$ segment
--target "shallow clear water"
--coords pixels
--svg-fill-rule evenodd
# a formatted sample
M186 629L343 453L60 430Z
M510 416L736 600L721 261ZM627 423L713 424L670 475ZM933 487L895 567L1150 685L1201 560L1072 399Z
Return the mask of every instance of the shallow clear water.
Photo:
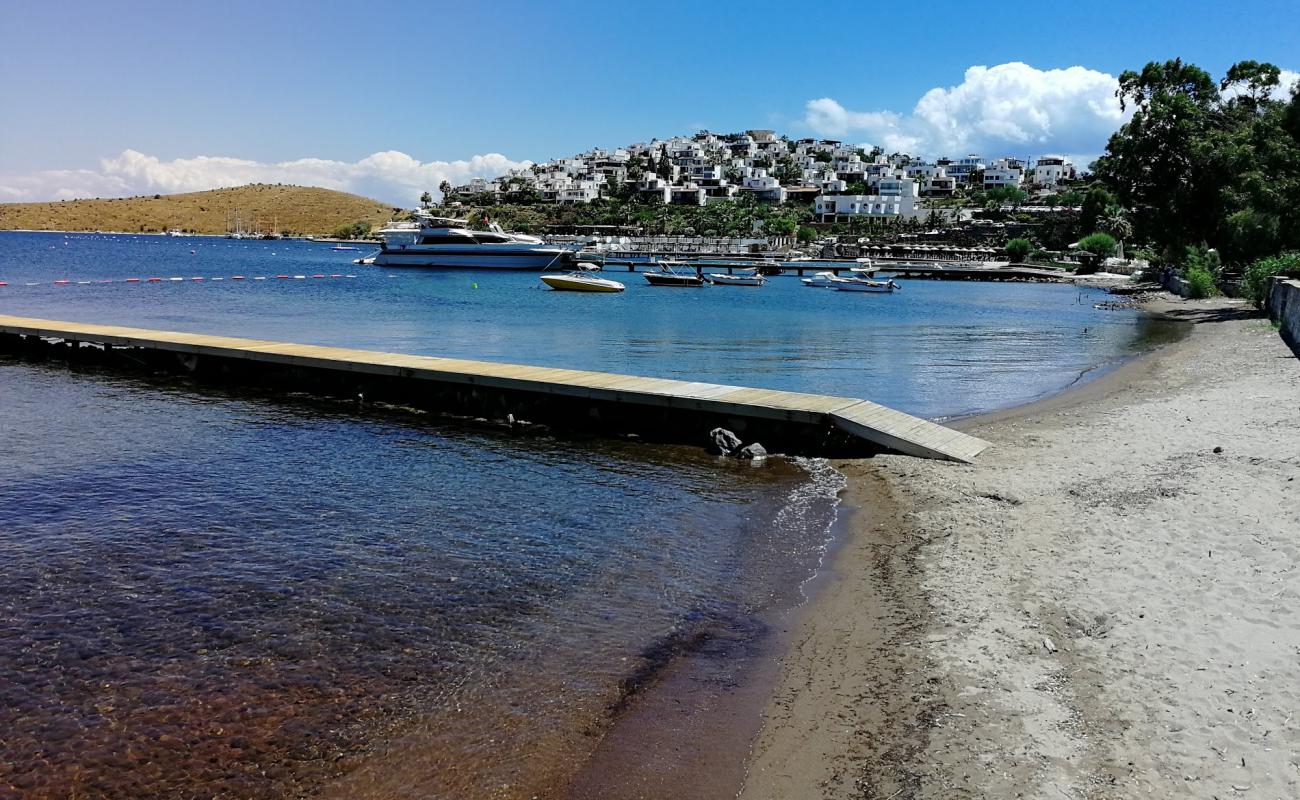
M344 413L326 403L290 402L0 360L0 795L126 797L291 797L335 784L334 795L527 797L560 784L591 750L621 700L664 659L710 637L759 638L769 611L791 604L826 546L839 480L823 463L772 460L758 467L708 457L696 449L473 432L400 415ZM654 289L632 274L622 296L557 293L542 289L535 274L392 272L349 264L354 254L311 243L0 233L0 313L626 372L867 397L924 415L947 415L1015 404L1063 387L1169 330L1128 312L1096 312L1090 293L1060 286L907 282L902 293L882 297L807 289L787 277L760 288ZM205 281L124 284L123 277L205 277ZM352 273L356 278L274 278Z
M336 415L327 408L198 395L135 382L0 361L5 446L0 454L3 572L0 588L0 783L59 796L74 785L94 796L180 796L201 786L240 796L291 794L355 765L374 741L419 729L428 787L457 795L512 781L531 788L545 771L581 756L620 692L619 683L656 644L743 624L796 585L818 559L833 510L833 492L822 493L796 524L772 527L787 497L807 493L807 473L791 464L754 469L684 450L598 442L574 444L444 429L395 418Z

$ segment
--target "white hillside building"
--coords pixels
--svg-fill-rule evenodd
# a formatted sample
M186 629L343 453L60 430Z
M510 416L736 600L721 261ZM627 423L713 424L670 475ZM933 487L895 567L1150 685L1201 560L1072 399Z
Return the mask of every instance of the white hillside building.
M1001 188L1020 188L1024 179L1023 163L1017 159L1005 158L1000 158L993 161L984 171L983 185L984 189Z
M1043 187L1052 187L1064 181L1073 180L1076 176L1074 165L1066 157L1055 155L1044 155L1038 159L1033 170L1033 176L1032 180L1035 185Z
M815 198L815 212L823 222L834 222L856 217L895 219L909 219L923 217L927 211L918 205L917 197L870 195L821 195Z

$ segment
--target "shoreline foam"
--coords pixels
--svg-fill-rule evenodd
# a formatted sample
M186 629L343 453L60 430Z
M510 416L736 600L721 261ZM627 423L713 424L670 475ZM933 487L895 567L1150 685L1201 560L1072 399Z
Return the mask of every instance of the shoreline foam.
M1253 789L1258 796L1294 796L1300 786L1300 729L1290 711L1300 703L1300 627L1288 609L1296 601L1299 516L1293 490L1300 475L1300 368L1279 337L1238 302L1161 301L1160 311L1197 323L1191 335L1057 396L957 423L996 444L971 468L890 456L845 464L852 498L897 499L872 508L874 525L858 525L835 567L840 576L816 599L784 660L782 677L751 759L744 797L866 797L1228 795ZM875 593L884 608L863 605Z

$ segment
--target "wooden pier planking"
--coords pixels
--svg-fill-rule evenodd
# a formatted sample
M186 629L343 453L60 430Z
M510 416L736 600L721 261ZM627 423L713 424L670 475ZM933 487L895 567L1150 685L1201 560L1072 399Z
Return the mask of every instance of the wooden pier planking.
M835 428L879 447L915 456L969 462L989 445L986 441L866 400L707 383L586 371L373 351L0 315L0 333L251 360L266 363L405 378L442 383L480 386L534 394L591 399L640 406L694 410L743 419L788 421Z

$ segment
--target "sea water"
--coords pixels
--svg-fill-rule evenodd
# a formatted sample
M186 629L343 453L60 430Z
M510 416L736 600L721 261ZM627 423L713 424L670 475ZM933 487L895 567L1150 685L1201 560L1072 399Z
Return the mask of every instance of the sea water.
M0 359L0 792L35 797L297 796L332 789L337 796L408 791L427 797L527 797L559 787L666 660L712 640L762 638L773 611L791 606L827 546L840 480L823 462L774 459L758 466L709 457L698 449L473 431L385 411L353 412L304 399L287 401ZM0 238L0 313L694 379L871 398L927 417L963 413L1033 400L1123 357L1161 330L1135 313L1095 311L1092 293L1064 286L909 283L891 297L829 292L778 277L762 288L654 289L632 274L622 296L549 292L529 273L393 271L350 264L356 254L306 242L14 233Z

